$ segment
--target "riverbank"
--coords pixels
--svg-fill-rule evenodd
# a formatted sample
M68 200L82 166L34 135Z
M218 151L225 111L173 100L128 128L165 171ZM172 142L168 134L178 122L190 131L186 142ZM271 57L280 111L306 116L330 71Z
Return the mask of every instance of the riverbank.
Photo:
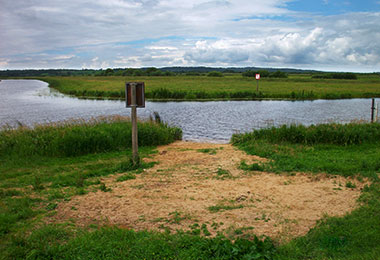
M234 137L234 146L227 144L196 143L179 141L154 148L145 146L140 148L140 155L144 162L134 169L129 162L127 152L122 150L100 151L95 149L84 155L22 153L16 152L2 153L0 160L0 195L2 206L0 210L0 247L3 259L34 257L40 259L63 258L103 259L129 256L138 259L144 258L203 259L232 259L255 255L265 259L303 259L307 258L354 259L372 259L379 254L380 227L376 216L380 215L379 150L376 124L346 126L330 125L319 128L282 128ZM107 131L119 127L102 127L101 131L90 129L91 134L75 130L75 134L81 133L90 139L80 138L76 141L107 140ZM54 137L58 132L46 131L44 135L39 133L25 149L33 145L45 147L42 136ZM20 145L25 138L11 138L13 133L7 132L4 139L0 134L0 146L9 151L5 145L10 140L16 141L14 145ZM149 142L149 136L142 135L143 143ZM20 129L19 135L32 136ZM321 168L314 167L324 161ZM74 135L67 131L67 138Z
M279 100L305 100L328 99L367 98L376 97L380 97L380 78L377 74L371 75L362 75L356 80L322 79L314 78L310 75L304 74L297 74L291 75L287 78L264 78L259 81L259 92L256 91L256 81L250 78L243 77L239 74L235 75L230 75L218 78L203 76L180 76L120 77L115 76L103 77L49 77L37 78L50 84L49 86L65 94L83 98L112 99L125 99L125 82L137 81L146 83L146 96L147 100L168 101L230 100L266 100L270 99Z

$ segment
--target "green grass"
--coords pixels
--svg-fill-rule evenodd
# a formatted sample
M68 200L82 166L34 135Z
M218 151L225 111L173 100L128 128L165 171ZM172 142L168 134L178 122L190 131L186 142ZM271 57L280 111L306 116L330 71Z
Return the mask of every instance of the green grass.
M118 117L113 118L101 118L88 121L68 121L64 123L58 124L37 126L33 128L22 127L16 130L11 129L0 131L0 156L29 156L33 155L50 156L74 156L92 153L103 152L125 149L131 146L132 139L131 134L132 128L131 123L128 118ZM170 127L164 124L158 124L151 122L141 122L138 124L139 146L155 146L161 144L167 144L181 138L182 133L181 129Z
M81 228L70 222L62 224L45 224L42 218L55 214L57 206L60 202L70 200L73 195L82 194L99 190L112 193L110 189L101 182L100 177L118 173L124 173L120 177L126 180L142 171L142 168L151 167L154 163L133 165L130 159L130 151L116 148L112 151L91 153L75 156L32 154L25 152L19 156L15 153L3 154L0 158L0 259L301 259L377 259L380 253L380 184L377 177L380 171L377 164L380 160L379 141L375 143L376 126L370 125L357 126L365 132L373 130L373 134L359 138L360 142L325 142L324 138L309 143L309 138L294 138L293 133L309 133L310 129L295 129L290 132L288 140L279 133L283 141L272 140L266 137L277 133L240 136L235 136L233 140L237 146L251 154L256 154L270 159L269 163L259 164L265 170L271 170L280 172L291 171L325 172L347 176L370 177L373 184L365 186L359 199L360 205L356 210L342 217L325 217L306 235L281 245L267 238L254 237L250 240L239 238L243 230L235 230L236 236L229 239L220 235L214 238L201 237L210 235L206 223L193 228L193 235L180 231L171 234L167 231L163 233L122 229L115 227L99 227L92 225L85 228ZM244 205L219 204L208 208L213 212L240 208ZM177 210L169 214L167 221L180 222L188 217ZM357 128L349 125L343 128L335 127L341 136L340 140L346 140L346 134ZM141 157L147 157L156 151L150 146L143 146L139 151ZM257 165L243 162L239 165L246 170L256 170ZM320 131L323 137L331 130L328 126L321 126ZM355 188L352 182L346 181L345 188ZM220 169L221 176L226 172Z
M295 172L326 173L347 176L356 177L360 180L367 176L373 183L369 186L365 186L359 199L361 206L352 212L343 217L326 217L305 236L295 239L284 245L278 246L275 259L377 259L380 254L380 222L377 217L380 213L380 186L379 182L380 164L380 152L379 125L361 124L338 125L334 124L308 127L296 126L258 130L247 134L235 135L232 139L233 143L250 154L257 155L270 159L269 163L263 164L264 170L278 172ZM354 184L349 181L344 185L348 188L355 188ZM313 133L318 133L316 137Z
M242 160L240 163L239 167L238 168L245 171L263 171L264 169L264 167L257 163L249 164L247 164L245 160Z
M28 237L18 237L13 239L7 252L11 252L10 257L21 259L67 259L182 259L272 259L274 251L274 247L269 238L263 241L256 238L252 241L241 239L237 239L232 241L223 237L209 238L186 234L181 232L173 235L167 233L145 232L135 232L132 230L105 227L94 231L79 231L79 234L75 236L69 228L53 225L49 225L38 230Z
M69 122L59 125L38 126L33 129L23 127L18 129L6 129L0 132L0 251L12 255L7 246L12 240L14 236L32 232L36 227L42 225L41 220L45 215L54 214L59 202L70 199L73 195L81 195L93 191L100 190L106 192L113 191L100 181L100 177L116 173L135 174L142 173L142 169L152 167L154 163L145 163L133 164L131 159L130 142L130 124L125 118L106 118L87 122ZM155 146L172 142L182 137L180 129L169 127L165 125L147 122L139 124L140 145L139 152L141 158L149 156L154 150ZM24 247L21 243L20 250Z
M222 77L190 76L150 77L145 76L141 77L119 77L115 76L109 77L45 77L40 79L50 84L51 87L56 89L63 93L81 97L104 98L113 98L124 99L125 95L125 82L136 81L141 81L145 82L146 88L146 98L156 100L211 100L220 99L224 100L259 99L267 98L272 99L297 99L301 100L310 99L326 99L357 98L380 97L380 77L377 75L359 75L357 80L327 79L317 79L308 74L292 75L285 79L273 78L269 78L261 79L259 83L259 93L256 93L256 81L251 78L243 77L239 74L235 74Z
M264 170L276 172L303 172L326 173L348 176L354 176L359 175L377 180L380 169L380 124L349 124L345 125L331 124L306 127L302 126L285 126L278 128L263 129L254 131L250 133L234 135L231 140L236 145L250 154L256 155L270 159L270 161L262 166Z

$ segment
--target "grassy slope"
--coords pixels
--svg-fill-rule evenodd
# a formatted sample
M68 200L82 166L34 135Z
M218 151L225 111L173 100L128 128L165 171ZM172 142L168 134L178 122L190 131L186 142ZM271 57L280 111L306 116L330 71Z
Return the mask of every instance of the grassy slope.
M380 213L380 185L378 177L380 170L380 142L374 140L380 131L373 131L373 135L368 135L357 144L347 145L347 136L352 137L354 131L368 132L374 127L370 125L357 126L351 125L340 128L321 126L314 129L299 127L284 127L283 130L275 129L254 131L257 133L235 136L233 140L237 146L251 154L259 155L273 160L262 167L266 170L280 172L286 171L291 172L307 172L318 173L318 172L342 175L361 179L368 176L373 182L372 186L366 186L360 198L361 206L353 212L342 218L327 218L323 220L305 236L294 240L289 243L278 248L277 255L278 259L376 259L380 254L380 222L378 217ZM312 133L318 132L319 144L314 143ZM338 129L332 133L330 129ZM303 137L298 139L294 136ZM314 144L304 144L309 142Z
M188 95L178 95L183 99L222 98L226 99L239 98L245 98L249 99L256 98L250 94L256 93L256 81L251 78L245 78L238 74L221 77L193 76L153 77L53 77L40 78L48 83L54 88L66 94L72 94L80 96L90 96L123 98L125 82L134 81L145 81L147 97L152 96L153 92L161 89L165 89L175 93L184 93ZM344 98L380 96L380 77L373 75L360 75L358 80L312 79L310 75L291 75L286 79L274 79L276 78L261 79L259 83L260 93L260 98L280 98L303 99L332 98ZM189 95L194 92L203 92L207 93L207 98L202 95ZM241 97L239 95L230 97L229 94L238 92L243 93Z
M269 239L264 242L258 241L238 240L233 242L222 237L211 239L181 233L175 234L160 234L152 232L137 232L110 227L100 228L96 226L90 226L84 229L78 228L72 223L43 225L40 220L47 215L54 215L58 201L69 200L72 195L79 195L99 189L107 193L107 187L101 184L100 176L128 171L125 175L138 174L145 165L135 170L130 169L125 151L112 151L105 153L90 154L73 157L40 155L19 157L12 154L0 156L0 196L1 200L0 215L0 242L1 259L50 259L54 258L65 259L181 259L376 259L380 253L380 222L378 218L380 214L380 185L377 179L378 169L379 143L369 143L364 140L364 144L345 145L333 144L300 144L294 141L303 139L292 139L295 143L282 141L277 144L263 138L259 140L250 140L249 136L245 139L237 138L239 147L252 154L258 154L275 160L272 164L264 165L266 169L277 171L296 171L303 170L313 172L328 172L358 177L369 176L374 183L370 186L366 186L360 199L361 207L343 218L326 218L305 236L294 240L287 244L276 248ZM336 131L342 143L347 142L345 136L352 136L352 131ZM329 158L336 160L322 169L314 166ZM143 156L148 156L152 151L151 147L140 150ZM356 160L367 162L372 167L366 168ZM304 131L289 130L297 136ZM376 131L371 136L367 135L366 139L376 138ZM314 135L308 135L307 141Z
M132 164L129 147L131 138L130 123L123 118L107 118L79 124L70 122L61 125L39 126L34 129L22 128L15 130L0 130L0 244L1 258L13 258L21 252L28 254L32 253L27 250L24 244L20 244L17 239L24 239L26 234L42 224L39 220L47 215L53 214L58 202L64 200L69 200L71 196L84 194L99 189L107 193L108 189L101 181L100 177L112 174L128 172L128 177L140 173L142 169L153 165L143 163L137 166ZM181 137L181 131L176 128L171 128L164 125L148 123L139 123L140 143L140 156L145 157L152 153L154 146L169 143ZM58 235L66 231L62 230ZM24 259L26 255L19 257Z

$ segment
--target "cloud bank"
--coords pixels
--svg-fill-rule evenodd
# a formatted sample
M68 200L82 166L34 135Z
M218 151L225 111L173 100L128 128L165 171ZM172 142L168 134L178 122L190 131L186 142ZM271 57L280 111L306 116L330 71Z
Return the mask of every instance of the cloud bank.
M260 1L256 0L216 0L212 1L202 0L181 1L165 0L117 0L99 1L69 0L65 1L21 0L16 1L0 0L1 9L0 18L0 69L47 68L88 68L161 66L259 66L307 68L329 70L364 71L380 71L380 6L374 1L371 11L352 11L346 3L340 10L334 3L329 10L329 1L320 1L321 8L327 8L328 12L301 10L301 1L281 0Z

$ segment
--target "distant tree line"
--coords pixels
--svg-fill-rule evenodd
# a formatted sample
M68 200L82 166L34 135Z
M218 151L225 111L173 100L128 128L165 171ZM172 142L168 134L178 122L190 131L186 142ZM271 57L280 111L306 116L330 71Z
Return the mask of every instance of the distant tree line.
M242 73L243 77L254 77L258 73L263 78L287 78L289 73L311 73L313 78L332 79L357 79L357 75L353 73L326 73L314 71L287 69L276 70L271 68L265 69L259 69L254 67L236 68L224 68L202 67L166 67L162 68L148 67L146 68L122 68L92 69L44 69L38 70L34 69L18 70L0 70L0 77L4 78L27 77L63 76L173 76L178 75L195 76L199 76L222 77L227 74L238 73ZM380 75L380 73L368 73L371 74Z
M326 73L313 75L312 78L327 79L344 79L355 80L357 79L357 75L353 73L344 73L338 72L340 73Z
M160 69L153 67L149 67L151 68L146 68L136 69L132 68L120 69L113 69L109 68L105 70L100 70L95 73L94 76L175 76L176 74L172 72L168 71L161 71Z
M288 76L288 74L279 70L278 70L274 72L270 72L266 70L261 70L255 71L249 70L247 71L242 73L242 76L245 77L255 77L256 74L260 74L260 77L263 78L287 78Z

